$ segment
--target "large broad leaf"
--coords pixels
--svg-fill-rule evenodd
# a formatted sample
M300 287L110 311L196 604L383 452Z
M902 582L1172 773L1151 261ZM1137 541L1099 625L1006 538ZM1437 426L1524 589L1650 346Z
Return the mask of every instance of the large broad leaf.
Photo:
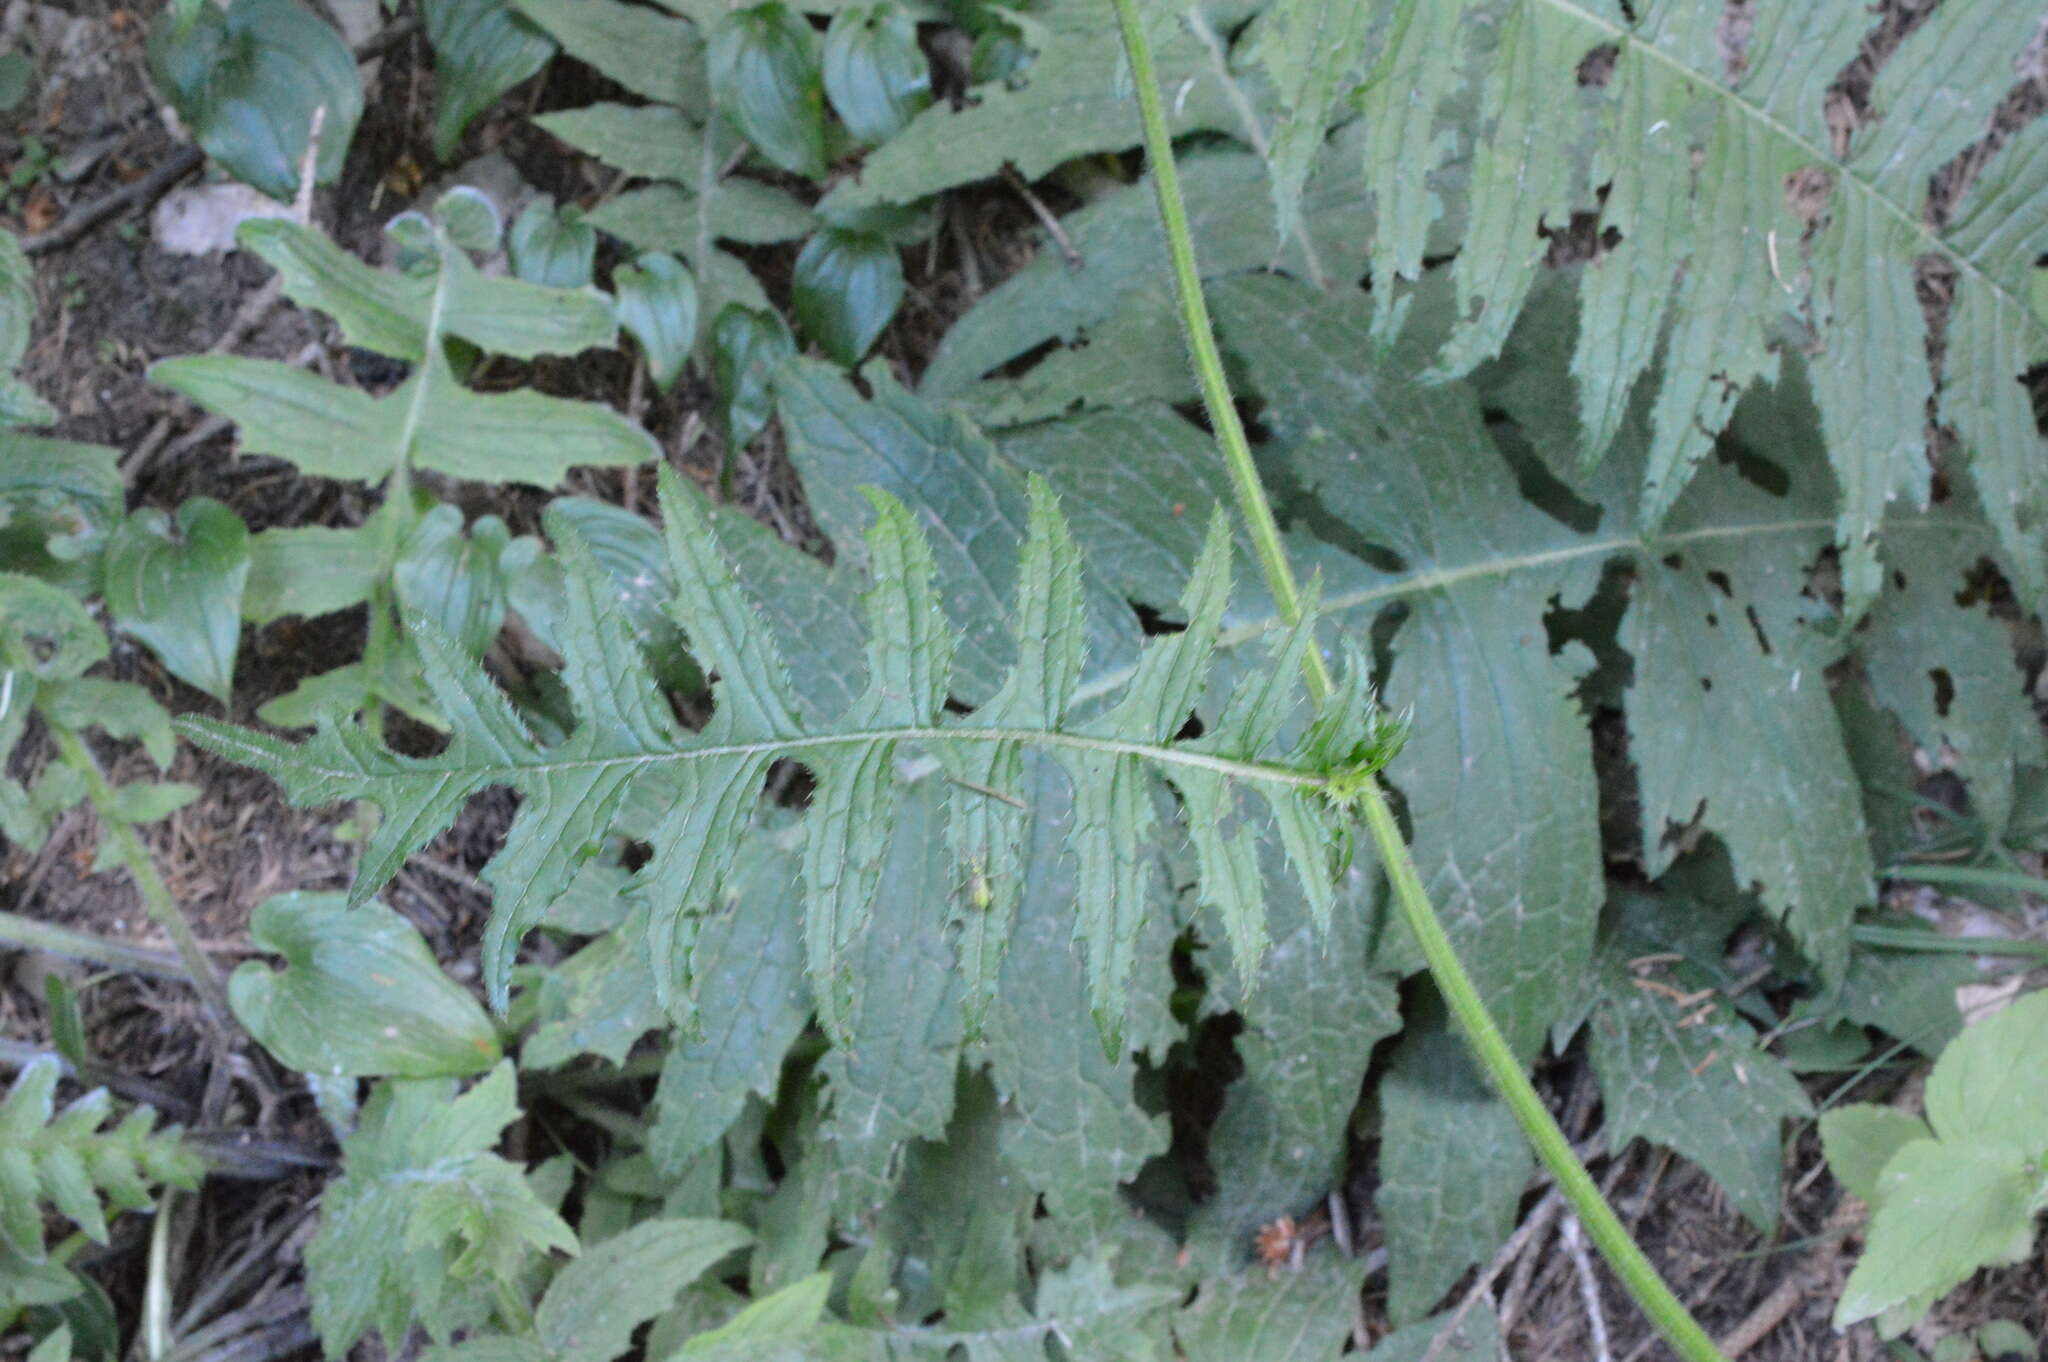
M1510 1230L1533 1159L1513 1116L1486 1085L1440 1002L1420 1016L1410 1018L1379 1092L1382 1121L1381 1183L1374 1200L1384 1222L1389 1260L1388 1313L1399 1325L1425 1316L1471 1265L1488 1257Z
M1681 959L1665 967L1632 966L1631 962L1684 954L1686 924L1672 920L1701 916L1698 906L1675 895L1660 901L1637 896L1621 900L1625 926L1602 950L1598 998L1589 1021L1591 1057L1605 1098L1609 1147L1619 1148L1638 1135L1668 1145L1710 1172L1742 1216L1767 1233L1776 1227L1779 1206L1783 1119L1811 1115L1811 1104L1781 1060L1759 1045L1755 1030L1717 990L1726 981ZM1703 943L1715 964L1726 938Z
M452 1077L484 1072L502 1057L495 1029L473 997L446 976L416 929L400 915L375 900L351 910L341 894L295 893L268 898L251 916L250 937L256 947L283 956L288 967L281 973L258 961L244 962L230 979L230 1002L238 1021L281 1062L301 1072L323 1076Z
M1187 1362L1228 1362L1256 1358L1263 1362L1334 1362L1350 1340L1354 1304L1365 1277L1364 1263L1329 1252L1316 1252L1299 1271L1285 1271L1275 1280L1261 1274L1219 1278L1206 1282L1194 1302L1174 1317L1174 1335Z
M297 190L309 129L316 109L325 109L314 178L325 184L338 177L362 109L362 92L355 59L338 33L294 0L239 0L231 8L170 6L159 13L149 35L149 58L152 77L207 151L233 175L275 199L289 202Z
M728 1255L751 1244L754 1236L743 1226L724 1221L697 1219L657 1219L643 1222L586 1251L554 1278L535 1312L534 1325L548 1356L560 1362L609 1362L627 1350L638 1325L668 1310L677 1292Z
M2048 242L2038 219L2020 210L2048 185L2047 126L2036 119L2004 142L1936 227L1927 209L1943 167L1986 132L1992 110L2014 83L2010 55L2029 41L2037 16L1996 0L1943 5L1878 64L1869 98L1879 115L1851 134L1833 126L1829 89L1864 44L1872 19L1855 7L1795 6L1760 14L1735 52L1713 11L1673 0L1620 7L1598 0L1473 0L1451 5L1403 0L1363 104L1377 131L1367 167L1390 231L1374 253L1377 291L1422 272L1421 226L1440 208L1431 173L1473 146L1469 235L1453 266L1462 320L1441 359L1441 372L1460 374L1499 350L1537 277L1546 246L1536 228L1561 229L1582 183L1602 186L1596 227L1620 237L1590 268L1572 369L1585 407L1581 451L1589 461L1605 455L1626 421L1632 390L1660 359L1648 453L1637 474L1644 523L1655 528L1672 510L1747 388L1779 374L1778 327L1806 328L1813 389L1841 489L1833 517L1852 614L1878 594L1877 535L1894 499L1927 500L1930 480L1924 438L1930 401L1962 436L1985 509L2031 600L2048 577L2038 536L2048 464L2018 376L2048 351L2048 320L2028 302L2033 262ZM1956 280L1935 390L1915 281L1925 258L1941 259ZM1550 114L1589 102L1600 120L1587 157ZM1614 54L1600 81L1582 82L1580 60L1600 48Z
M1027 515L1024 479L996 456L995 449L978 429L907 394L875 366L868 371L876 395L864 400L842 374L814 360L784 362L775 377L775 392L792 461L803 476L813 513L841 551L859 561L861 535L874 514L855 488L875 485L901 499L927 523L944 528L932 547L939 570L952 587L943 604L962 635L952 683L963 699L977 702L991 695L1013 658L1003 621L1013 592ZM1134 656L1138 633L1127 606L1097 582L1088 581L1088 662L1096 667L1114 666Z
M1245 1073L1225 1091L1222 1111L1210 1131L1207 1156L1217 1184L1191 1217L1190 1233L1212 1235L1231 1260L1244 1253L1260 1226L1283 1214L1302 1215L1344 1175L1353 1110L1376 1044L1401 1028L1393 980L1371 969L1374 876L1364 858L1347 871L1328 936L1317 931L1306 906L1293 896L1274 896L1272 942L1255 979L1239 982L1224 974L1211 982L1227 1002L1241 1000L1244 1028L1236 1042ZM1276 838L1259 848L1268 860L1285 858ZM1228 936L1212 926L1209 935Z
M798 903L786 890L796 871L791 853L759 843L753 856L743 855L731 884L731 908L707 925L697 947L698 986L702 1007L702 1035L674 1041L663 1063L648 1151L663 1170L678 1174L699 1153L713 1145L740 1113L748 1095L772 1096L787 1050L804 1029L812 1009L803 975L802 922Z
M516 85L538 72L557 49L544 32L502 0L423 0L422 17L434 54L438 91L433 132L434 157L448 161L471 119Z
M1532 1055L1560 1003L1581 989L1602 894L1595 787L1584 719L1571 692L1587 661L1549 650L1541 618L1554 601L1583 602L1596 587L1601 555L1583 536L1521 498L1494 447L1473 394L1457 386L1423 386L1401 375L1413 354L1368 368L1353 358L1370 352L1368 300L1357 294L1324 299L1283 279L1248 277L1213 290L1224 339L1245 362L1253 388L1264 397L1281 464L1301 491L1301 506L1345 526L1352 542L1393 556L1386 568L1354 567L1352 580L1330 580L1324 614L1362 642L1380 610L1398 600L1407 609L1386 640L1393 659L1381 686L1390 704L1414 712L1413 737L1388 774L1406 800L1418 866L1436 907L1511 1044ZM1414 968L1413 948L1398 946L1387 957ZM1533 806L1527 791L1539 779L1544 797ZM1474 770L1528 774L1475 779Z
M1928 1079L1926 1090L1927 1117L1937 1136L1945 1141L1971 1137L2006 1140L2032 1152L2041 1146L2048 1123L2048 1085L2040 1081L2048 1051L2048 993L2033 993L2016 1001L1996 1015L1968 1028L1943 1051Z
M635 94L680 108L700 123L707 112L704 43L695 24L645 6L624 3L620 0L513 0L520 12L559 42L565 52Z
M1844 1288L1833 1318L1837 1328L1910 1304L1914 1323L1926 1305L1987 1264L2020 1261L2030 1246L2041 1177L2031 1163L2034 1148L1998 1139L1973 1137L1964 1139L1918 1140L1903 1146L1887 1163L1878 1183L1879 1200L1863 1253Z
M225 504L204 497L185 500L173 518L158 510L139 510L110 537L103 573L108 607L116 627L148 644L172 673L226 704L229 695L239 639L242 589L250 571L249 534L241 519Z
M1326 130L1340 95L1357 75L1375 7L1352 0L1280 0L1259 19L1246 58L1263 69L1274 86L1283 108L1267 152L1278 236L1286 239L1303 225L1302 194L1313 161L1324 144Z
M1930 754L1953 754L1956 769L1969 780L1972 811L1984 821L1990 839L2000 839L2010 816L2016 768L2048 760L2039 723L2015 658L2010 626L1990 613L1988 599L1960 609L1958 602L1981 593L1971 591L1985 548L1980 537L1937 533L1900 535L1887 550L1888 586L1856 640L1876 699L1897 715L1917 743Z
M1296 701L1291 665L1305 639L1282 640L1269 677L1254 668L1233 707L1238 717L1211 737L1175 740L1204 685L1228 584L1228 537L1215 521L1182 605L1189 627L1147 646L1117 704L1089 720L1068 717L1081 640L1081 568L1047 489L1033 490L1018 609L1030 626L1012 644L1018 677L981 713L949 715L954 638L934 593L932 551L903 505L877 493L865 560L871 575L868 686L847 713L823 725L800 725L772 635L762 628L696 505L664 474L670 553L678 584L675 612L714 685L714 718L701 733L681 729L607 600L608 592L571 527L555 522L568 572L565 684L580 724L562 743L539 743L496 688L429 622L414 621L435 701L452 725L448 748L428 759L396 755L364 729L327 724L301 747L222 725L193 725L188 731L212 747L275 773L301 803L368 797L387 811L365 851L356 896L366 898L482 789L505 784L526 794L504 849L483 872L498 896L483 955L487 982L502 1003L517 942L565 889L586 849L598 845L635 784L665 811L643 877L658 990L688 1018L690 965L706 896L718 892L771 761L793 754L812 772L817 786L804 824L805 952L822 1018L830 1034L845 1039L865 985L851 951L870 922L900 810L928 750L943 762L976 760L976 795L1015 810L1025 805L1024 752L1043 746L1072 783L1088 1010L1105 1046L1120 1049L1129 980L1152 909L1156 771L1194 799L1224 791L1290 826L1315 827L1335 767L1350 769L1376 725L1355 672L1334 714L1288 751L1273 736ZM948 847L960 892L945 910L952 924L991 910L1007 915L1024 895L1023 828L1004 817L978 820ZM1226 919L1263 920L1263 883L1238 877L1208 890ZM1310 860L1291 867L1309 900L1328 899L1327 866Z

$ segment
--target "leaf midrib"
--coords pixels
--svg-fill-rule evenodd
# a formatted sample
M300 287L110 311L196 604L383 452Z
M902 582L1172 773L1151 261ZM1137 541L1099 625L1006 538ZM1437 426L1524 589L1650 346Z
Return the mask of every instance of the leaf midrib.
M1062 731L1011 728L906 726L869 728L672 748L654 752L461 765L430 758L423 772L405 772L405 778L414 779L421 773L444 776L505 774L534 775L640 767L734 757L778 757L836 747L860 747L883 743L1012 743L1137 758L1164 767L1203 771L1229 780L1307 790L1322 790L1332 783L1325 773L1276 763L1236 759L1185 748ZM184 719L178 722L187 735L203 734L215 751L232 748L263 756L249 765L273 766L268 748L241 740L241 730L209 721ZM330 768L313 765L300 748L292 759L294 773L359 783L366 774L359 768Z
M1710 526L1647 537L1618 535L1522 554L1516 554L1394 577L1379 585L1325 596L1317 612L1319 619L1492 577L1506 577L1522 571L1622 553L1656 557L1688 544L1780 534L1832 532L1835 521L1822 517L1804 517L1785 520ZM1288 625L1276 615L1221 630L1216 646L1219 651L1244 646ZM1888 527L1887 534L1933 531L1984 533L1984 525L1963 518L1926 518ZM1134 668L1126 667L1096 675L1078 687L1073 701L1077 704L1118 689L1128 681Z
M2001 303L2018 312L2033 331L2048 337L2048 325L2030 306L1936 232L1923 219L1880 191L1870 180L1713 75L1688 64L1636 35L1633 31L1586 10L1572 0L1530 0L1548 6L1709 89L1738 110L1838 174L1842 182L1856 187L1886 214L1918 237L1927 251L1940 254L1991 292Z

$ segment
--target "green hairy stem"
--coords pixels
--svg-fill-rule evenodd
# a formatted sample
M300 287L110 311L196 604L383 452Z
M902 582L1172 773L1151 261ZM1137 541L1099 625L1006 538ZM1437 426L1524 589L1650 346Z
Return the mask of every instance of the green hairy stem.
M1580 1221L1635 1300L1681 1356L1692 1362L1726 1362L1722 1353L1658 1274L1609 1206L1525 1074L1465 970L1428 897L1384 795L1374 781L1364 781L1355 795L1390 879L1397 903L1469 1045ZM1278 611L1291 625L1301 617L1301 597L1235 407L1208 316L1151 52L1135 0L1113 0L1142 117L1147 157L1163 223L1189 352L1236 496ZM1330 691L1330 676L1318 650L1309 648L1301 664L1317 703Z

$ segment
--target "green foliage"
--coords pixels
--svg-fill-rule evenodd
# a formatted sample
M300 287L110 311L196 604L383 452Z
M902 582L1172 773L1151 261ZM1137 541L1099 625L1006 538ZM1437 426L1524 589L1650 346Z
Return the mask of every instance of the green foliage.
M462 134L474 117L514 86L540 71L557 48L538 27L514 10L506 0L422 0L421 15L429 42L433 45L438 92L433 133L433 153L438 160L449 161Z
M283 1064L306 1073L333 1077L386 1075L412 1079L464 1076L490 1069L502 1056L495 1030L469 993L446 977L416 929L400 915L375 901L349 910L343 895L301 893L273 896L255 909L248 928L252 945L284 957L288 967L280 974L257 960L243 963L230 980L229 999L236 1019Z
M869 233L827 228L813 234L797 258L792 285L792 309L801 330L835 361L850 368L862 359L900 303L904 289L901 262L895 249L886 240Z
M1154 200L1124 157L1139 137L1109 6L427 0L439 91L436 151L557 47L639 101L542 113L538 126L635 181L587 213L542 201L509 226L473 192L393 223L400 269L372 269L301 226L254 222L242 239L349 343L408 367L382 396L228 355L163 362L159 379L240 425L243 448L382 491L364 524L241 531L221 507L126 516L111 452L8 436L0 476L0 643L9 643L0 739L93 721L169 755L162 714L85 670L106 654L89 596L197 686L228 699L236 624L370 605L363 655L261 710L302 742L194 719L188 735L277 776L298 803L364 802L356 908L310 894L265 904L251 934L288 961L237 973L236 1014L283 1062L314 1074L394 1075L372 1091L308 1257L317 1323L329 1352L425 1327L435 1361L610 1362L645 1324L649 1357L1038 1357L1336 1357L1366 1269L1319 1247L1274 1281L1246 1266L1258 1227L1315 1205L1373 1152L1395 1331L1370 1356L1417 1359L1443 1329L1442 1296L1511 1226L1530 1166L1513 1119L1467 1062L1406 928L1383 914L1379 866L1350 852L1343 802L1383 780L1433 900L1517 1057L1577 1044L1599 1083L1609 1148L1648 1138L1698 1162L1756 1225L1776 1214L1781 1121L1810 1111L1777 1032L1808 1021L1851 1049L1874 1027L1929 1051L1954 1032L1967 959L1853 945L1883 868L1933 847L1909 817L1915 748L1967 787L1953 840L1986 871L2041 841L2042 741L2013 642L2042 581L2040 447L2017 376L2042 355L2032 269L2040 123L1983 158L1948 216L1928 216L1928 186L1981 130L2028 26L1988 0L1947 0L1878 65L1870 124L1835 137L1823 100L1869 23L1853 7L1773 12L1737 34L1696 6L1503 0L1146 4L1218 331L1294 561L1318 592L1300 629L1258 584L1232 582L1231 479L1195 423ZM2030 1241L2038 1153L1962 1078L1929 1087L1930 1121L1850 1107L1822 1118L1830 1161L1878 1215L1841 1317L1903 1322L1961 1275ZM561 497L527 538L425 491L461 479L555 489L575 466L632 468L657 449L616 411L505 385L627 333L661 393L698 365L726 448L793 470L827 565L663 473L659 531L627 508ZM517 819L483 876L495 897L483 962L496 1025L372 894L489 787L519 795ZM1069 211L1036 259L981 290L906 391L885 333L907 294L904 249L972 264L976 185L1008 170ZM0 792L10 837L89 791L71 758ZM1913 285L1923 257L1955 272L1936 389ZM968 90L935 102L926 50L972 38ZM1342 659L1343 687L1318 721L1296 682L1305 657ZM1737 934L1765 945L1783 991L1751 991L1726 954ZM482 663L510 622L538 660L501 690ZM1481 1309L1436 1355L1491 1357L1499 1330ZM493 1153L519 1112L505 1045L547 1117ZM444 730L432 755L383 729L388 705ZM1908 1248L1927 1197L1952 1207L1933 1253ZM96 795L105 817L138 819L177 794ZM519 1161L571 1126L579 1160ZM52 1287L0 1270L0 1306ZM1960 438L1928 458L1930 412Z
M0 573L0 753L13 754L33 713L60 736L59 755L29 785L0 774L0 828L10 840L31 848L41 845L57 812L88 799L116 837L101 846L100 869L125 859L125 843L118 833L129 824L159 819L195 797L199 791L184 784L138 781L110 787L76 734L95 726L114 738L138 739L160 770L170 765L174 750L170 716L140 685L85 676L85 672L108 655L109 645L103 630L71 595L30 577Z
M868 5L849 5L836 14L825 36L822 55L822 86L841 120L856 138L876 145L885 142L931 102L930 71L918 44L914 17L890 0Z
M1837 1328L1877 1316L1881 1334L1892 1337L1917 1323L1937 1299L1983 1266L2024 1261L2032 1252L2035 1216L2048 1201L2048 1181L2043 1180L2042 1130L2048 1126L2041 1058L2048 1053L2048 994L2032 993L1969 1029L1943 1049L1926 1084L1926 1123L1898 1110L1862 1105L1841 1106L1821 1117L1825 1155L1841 1182L1871 1205L1872 1217L1865 1247L1834 1314Z
M45 1058L26 1066L0 1103L0 1234L11 1251L33 1265L44 1260L43 1206L48 1205L97 1243L107 1243L108 1230L103 1201L121 1209L142 1210L152 1206L152 1189L159 1184L192 1188L204 1168L199 1156L182 1142L177 1127L156 1130L154 1111L138 1107L111 1128L112 1101L105 1089L95 1089L58 1110L53 1099L60 1072L56 1060Z
M559 288L581 288L591 283L596 247L596 230L588 224L580 210L571 206L557 210L551 196L542 196L529 205L515 220L506 239L507 254L516 276L529 282Z
M377 398L276 362L221 355L162 361L151 370L155 380L236 421L244 450L277 453L311 474L384 483L387 499L367 524L355 531L281 528L251 538L248 617L261 620L289 613L326 613L370 601L370 630L364 659L315 677L262 710L271 723L308 724L318 715L389 704L432 724L441 722L424 692L416 652L395 626L399 609L427 615L475 655L495 637L504 617L509 534L495 517L480 518L465 541L458 512L414 497L414 473L552 485L578 464L631 465L652 455L651 439L608 408L523 390L485 395L462 384L458 342L523 359L612 344L618 331L612 301L591 287L553 287L482 274L466 249L494 249L501 229L495 206L481 196L457 192L443 198L432 221L414 216L393 226L421 239L428 260L412 272L379 271L352 258L315 231L277 220L247 224L246 245L279 270L287 295L330 315L348 342L414 366L395 391ZM208 679L226 687L218 668Z
M794 174L814 179L822 177L826 168L824 95L819 38L809 24L778 0L729 13L711 33L706 54L712 97L736 130L775 165Z
M355 60L337 31L294 0L238 0L232 7L198 5L183 13L177 5L160 10L150 30L148 48L150 75L183 121L230 174L277 200L290 201L296 193L314 112L324 108L314 179L325 184L337 178L362 109L362 91Z
M112 534L103 567L104 592L115 627L147 643L174 674L226 704L231 686L240 629L240 603L249 570L248 531L239 517L223 503L207 498L193 498L179 506L174 520L160 511L140 510Z
M57 418L53 409L13 375L30 343L30 332L36 307L32 270L14 235L0 230L0 429L20 425L39 426L49 424Z
M617 267L613 275L621 327L634 337L647 357L650 374L659 390L666 391L676 383L693 347L697 329L698 299L696 287L686 267L672 255L646 252L633 265Z
M663 474L675 616L715 683L713 723L697 735L675 725L624 628L606 612L606 590L587 549L558 521L566 569L565 682L580 723L561 744L538 744L500 694L430 621L415 620L430 689L451 724L450 746L436 758L398 757L363 730L329 724L297 748L245 730L194 721L186 732L215 750L271 772L300 804L367 798L386 814L367 846L354 897L364 900L482 789L507 784L528 796L504 850L484 872L497 894L484 968L494 1000L506 1000L512 955L629 798L650 798L670 810L654 830L646 886L655 993L687 1021L699 894L717 892L770 762L785 756L804 761L817 784L803 846L806 957L827 1031L845 1037L867 982L849 955L868 920L891 840L888 830L904 792L941 773L972 796L950 819L946 836L969 892L955 896L946 918L969 944L968 1014L986 1009L1024 878L1024 748L1046 748L1072 781L1091 1007L1107 1044L1122 1030L1127 982L1147 910L1153 804L1144 776L1153 767L1208 816L1189 826L1236 957L1249 970L1266 946L1264 892L1250 835L1218 825L1240 797L1257 794L1289 848L1313 919L1327 923L1331 899L1322 854L1321 795L1374 722L1357 678L1346 700L1290 748L1273 749L1296 699L1285 678L1308 641L1304 630L1277 639L1270 663L1248 676L1215 734L1187 743L1173 740L1203 687L1229 586L1228 539L1217 519L1183 602L1188 628L1139 656L1120 702L1086 725L1069 719L1083 636L1080 563L1048 489L1036 486L1018 580L1016 667L992 699L964 719L946 715L956 641L938 606L931 549L900 504L878 494L868 542L868 688L832 723L800 726L781 660L696 505Z
M325 1192L319 1231L306 1249L314 1323L330 1357L339 1357L373 1327L390 1343L404 1338L415 1321L442 1343L454 1329L474 1328L490 1317L532 1264L550 1250L575 1251L576 1235L535 1192L518 1166L489 1151L517 1115L512 1067L502 1064L459 1098L449 1080L395 1080L381 1085L363 1108L360 1127L343 1144L344 1173Z
M1461 375L1499 351L1541 271L1540 225L1559 230L1590 184L1606 185L1596 224L1623 239L1589 267L1571 370L1582 404L1575 443L1586 464L1610 455L1640 382L1656 367L1647 452L1637 474L1640 514L1654 528L1672 512L1745 392L1782 374L1781 327L1800 336L1840 498L1833 511L1849 613L1858 614L1879 594L1878 539L1895 499L1925 506L1930 494L1925 432L1930 402L1958 432L1986 516L2030 601L2045 581L2035 528L2042 513L2040 438L2018 376L2041 356L2045 322L2028 304L2035 247L2008 207L2043 191L2038 123L2011 139L1935 226L1926 211L1938 171L1984 133L1991 110L2011 85L2010 55L2029 40L2033 18L1995 0L1943 5L1880 66L1869 101L1880 116L1850 133L1831 128L1825 91L1864 41L1867 15L1823 6L1762 16L1731 49L1713 12L1686 5L1473 1L1390 5L1391 35L1360 101L1373 135L1365 164L1384 219L1401 225L1376 243L1372 270L1381 293L1423 273L1423 230L1443 203L1430 189L1432 174L1470 153L1467 244L1452 267L1459 317L1434 371ZM1914 268L1933 255L1957 277L1939 386L1928 366ZM1601 45L1613 47L1612 69L1597 84L1579 80L1579 59ZM1560 135L1559 110L1591 130L1588 136ZM1400 316L1387 312L1378 331L1391 336Z

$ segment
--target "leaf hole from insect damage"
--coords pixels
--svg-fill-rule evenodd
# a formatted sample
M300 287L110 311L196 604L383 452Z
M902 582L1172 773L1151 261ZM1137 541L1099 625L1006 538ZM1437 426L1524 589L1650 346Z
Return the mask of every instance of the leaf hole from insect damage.
M2029 397L2037 432L2048 438L2048 360L2029 366L2017 379Z
M1684 561L1681 555L1677 553L1671 553L1664 556L1661 560L1664 566L1674 571L1684 570Z
M1608 43L1596 46L1587 52L1578 64L1576 75L1578 86L1582 88L1603 88L1608 84L1616 65L1619 53L1618 44Z
M1903 593L1908 587L1908 579L1902 571L1894 569L1892 573L1892 581L1894 589Z
M1199 738L1205 731L1205 727L1198 715L1192 710L1183 724L1173 735L1173 742L1184 742Z
M1701 687L1703 692L1710 693L1713 688L1711 679L1706 677L1699 678Z
M619 866L629 873L636 873L653 859L654 849L651 844L635 839L628 838L621 841L619 853Z
M1142 635L1149 637L1174 634L1185 632L1186 621L1168 619L1157 610L1142 603L1136 603L1132 607L1139 620Z
M800 809L808 807L817 787L816 775L806 764L786 758L772 762L763 781L763 796L772 803Z
M1937 715L1947 719L1955 696L1955 685L1951 673L1945 667L1937 667L1930 670L1928 674L1934 690L1934 699Z
M1708 571L1705 575L1708 581L1721 592L1724 597L1732 599L1732 582L1725 572L1716 569Z
M1584 499L1550 469L1521 425L1505 410L1488 410L1482 415L1495 447L1515 476L1521 496L1550 518L1582 534L1592 534L1599 526L1602 511L1598 505Z
M1719 623L1717 614L1711 611L1706 614L1705 619L1706 624L1711 628L1717 628Z
M1774 650L1754 607L1746 607L1745 612L1761 650L1765 656L1771 655Z

